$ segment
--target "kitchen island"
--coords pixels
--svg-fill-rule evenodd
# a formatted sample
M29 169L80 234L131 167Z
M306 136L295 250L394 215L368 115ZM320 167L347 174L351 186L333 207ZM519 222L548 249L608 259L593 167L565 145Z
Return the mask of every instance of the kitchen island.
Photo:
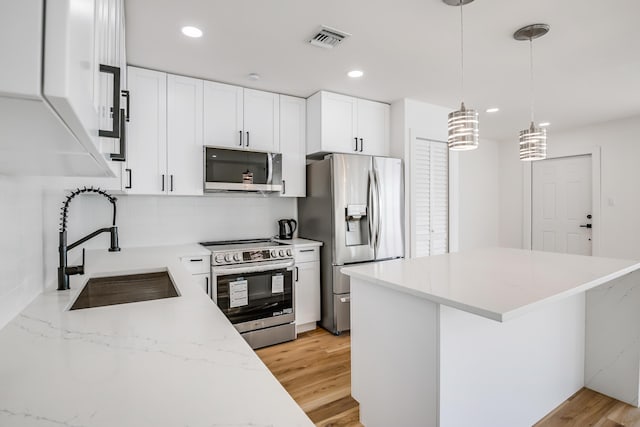
M360 420L367 427L394 425L449 426L527 426L533 424L584 386L638 407L640 375L640 262L501 248L489 248L474 251L421 258L389 261L342 269L351 279L352 396L360 402Z
M186 269L179 258L211 255L201 245L191 245L124 249L120 252L87 251L85 276L71 276L71 291L46 290L0 332L0 426L218 426L313 426L311 422ZM85 283L91 277L147 273L167 271L179 293L177 297L69 311Z

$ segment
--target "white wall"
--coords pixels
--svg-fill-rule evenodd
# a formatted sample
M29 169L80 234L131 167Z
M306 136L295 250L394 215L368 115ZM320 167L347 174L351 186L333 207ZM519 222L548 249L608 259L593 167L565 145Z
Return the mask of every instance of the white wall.
M499 215L499 144L490 140L481 140L478 149L470 152L450 152L450 240L450 251L466 250L478 247L497 246L499 233L498 219ZM447 114L454 109L408 99L403 99L393 103L391 107L391 132L392 138L391 155L405 159L405 175L407 198L411 193L410 172L407 166L410 152L410 134L420 137L438 141L447 141ZM406 229L409 229L409 204L407 199Z
M44 223L43 196L45 191L44 180L40 179L0 176L0 222L2 226L0 242L0 328L4 325L27 305L43 290L45 272L43 259Z
M458 153L459 165L459 247L461 251L475 248L491 246L498 246L499 238L499 151L500 144L494 141L481 139L476 150Z
M549 131L548 150L548 157L554 157L560 153L583 152L597 146L601 147L601 181L600 256L610 257L640 259L640 183L640 116L583 127L579 129L560 132ZM517 143L505 142L500 145L500 244L504 246L522 247L522 213L523 207L522 166L518 158Z

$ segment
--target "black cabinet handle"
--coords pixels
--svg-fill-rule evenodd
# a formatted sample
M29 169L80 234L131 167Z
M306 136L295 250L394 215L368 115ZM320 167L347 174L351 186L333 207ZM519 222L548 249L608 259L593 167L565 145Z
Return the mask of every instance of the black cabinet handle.
M116 138L120 138L120 97L121 93L120 86L120 68L103 64L100 64L99 69L101 73L113 74L113 93L112 95L113 99L111 109L113 119L112 124L112 129L108 130L99 129L99 137Z
M127 187L125 184L125 189L131 189L132 187L132 170L127 168L126 167L125 172L129 173L128 174L128 181L129 183Z
M358 138L356 137L354 137L355 143L355 147L354 151L356 151L357 153L358 149Z
M161 176L161 191L165 192L165 176L163 173Z
M304 253L302 252L312 252L316 250L314 249L302 249L298 252Z
M243 144L243 133L241 129L239 132L239 146L242 146Z
M360 138L360 150L358 151L363 152L363 138Z
M199 258L201 259L190 259L190 262L203 262L203 258Z
M580 227L585 228L591 229L592 228L592 224L582 224L584 225L580 225Z
M249 133L247 130L246 135L246 147L249 147Z
M299 269L296 265L295 269L296 275L295 273L296 277L295 281L298 282L299 280Z
M130 91L128 90L123 90L122 89L121 94L126 100L126 114L125 118L126 122L130 122Z
M120 108L120 124L119 153L110 153L110 159L114 161L126 161L126 136L125 115L124 110Z
M286 192L286 181L284 180L282 180L282 189L281 194L285 194Z
M205 277L206 283L206 292L208 296L210 292L209 287L209 277Z
M170 191L173 192L174 190L174 177L172 173L170 176Z

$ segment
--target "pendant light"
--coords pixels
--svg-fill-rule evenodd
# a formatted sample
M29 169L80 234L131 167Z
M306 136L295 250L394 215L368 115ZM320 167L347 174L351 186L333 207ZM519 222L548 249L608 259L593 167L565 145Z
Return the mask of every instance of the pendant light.
M450 150L463 151L476 149L478 146L479 133L478 128L478 111L466 108L464 102L461 102L461 106L460 110L451 112L448 116L448 146ZM447 5L460 7L460 32L461 54L461 90L463 96L464 94L464 49L463 16L463 5L470 3L474 0L443 0Z
M530 106L531 122L529 128L520 131L519 138L520 156L520 160L525 161L529 161L542 160L546 158L546 152L547 140L546 129L540 127L536 127L534 117L534 83L533 60L533 46L532 41L548 33L550 27L545 24L532 24L519 29L513 34L514 39L521 41L529 40L530 54Z

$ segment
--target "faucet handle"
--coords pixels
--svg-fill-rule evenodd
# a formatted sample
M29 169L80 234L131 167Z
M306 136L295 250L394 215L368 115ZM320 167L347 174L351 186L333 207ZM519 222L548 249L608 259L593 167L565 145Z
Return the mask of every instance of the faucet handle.
M65 268L65 273L68 275L74 275L78 274L82 275L84 274L85 256L85 248L83 248L82 253L82 264L77 266L69 266Z

